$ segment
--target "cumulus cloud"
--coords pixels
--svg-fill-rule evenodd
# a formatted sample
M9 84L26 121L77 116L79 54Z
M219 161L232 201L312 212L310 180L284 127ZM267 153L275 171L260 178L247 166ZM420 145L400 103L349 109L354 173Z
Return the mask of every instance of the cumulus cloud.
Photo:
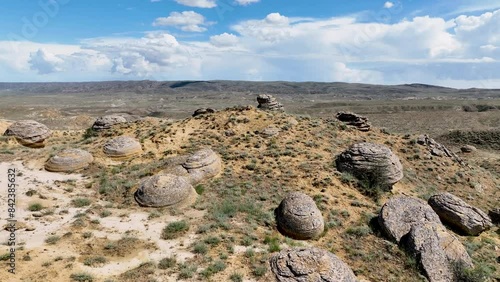
M216 1L214 0L174 0L178 3L187 6L191 7L206 8L213 8L217 6Z
M391 8L395 5L393 4L395 3L388 1L384 3L384 8L390 9Z
M236 45L239 41L238 37L233 34L223 33L223 34L212 36L210 38L210 43L218 47L225 47L232 46Z
M242 6L250 5L251 4L260 2L260 0L236 0L235 3Z
M206 23L204 16L193 11L185 11L180 13L178 12L171 12L168 17L162 17L158 18L153 22L153 26L174 26L184 31L193 32L202 32L207 30L205 26L209 25L209 23Z

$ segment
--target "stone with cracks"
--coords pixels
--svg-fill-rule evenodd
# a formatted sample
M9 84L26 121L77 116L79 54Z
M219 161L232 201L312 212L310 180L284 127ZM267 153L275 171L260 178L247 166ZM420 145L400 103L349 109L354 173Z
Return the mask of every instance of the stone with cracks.
M363 131L369 131L371 126L366 117L350 112L339 112L336 114L336 118L340 121L341 121L350 126L355 126L358 130Z
M45 125L33 120L21 120L23 121L18 121L10 125L4 133L5 136L14 136L19 143L24 146L34 148L40 148L45 146L45 140L50 137L52 133L50 129Z
M169 207L173 206L177 207L189 205L195 201L197 193L193 187L185 177L169 174L161 174L146 178L140 185L138 189L134 194L134 198L139 205L147 207Z
M127 159L142 153L142 148L140 143L134 138L126 136L119 136L107 142L104 146L103 150L106 155L111 158L116 160Z
M284 108L282 104L276 101L278 100L271 95L266 94L262 94L257 97L258 107L259 109L271 111L284 111Z
M79 149L66 149L54 156L49 159L45 164L45 168L47 171L58 172L69 172L85 168L93 161L93 156L89 152Z

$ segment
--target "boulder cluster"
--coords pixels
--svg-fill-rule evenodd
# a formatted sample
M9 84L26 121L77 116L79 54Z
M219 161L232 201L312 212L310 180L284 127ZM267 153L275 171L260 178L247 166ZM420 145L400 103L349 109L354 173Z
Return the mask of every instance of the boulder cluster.
M455 161L462 165L464 165L465 164L461 158L456 155L458 154L456 154L447 148L443 145L437 142L426 134L422 134L424 135L419 135L417 138L417 143L428 148L429 152L432 156L441 157L447 157L451 158Z
M259 109L271 111L284 111L284 108L282 104L276 101L278 100L271 95L266 94L262 94L257 97L258 107Z
M372 125L368 122L368 118L365 117L351 112L339 112L336 114L336 118L340 121L345 123L346 125L355 127L356 128L361 131L365 132L370 130L371 126Z
M22 145L27 147L36 148L41 148L45 146L45 140L52 135L52 131L45 125L33 120L21 120L23 121L18 121L10 125L4 133L5 136L11 136L15 137L18 142Z

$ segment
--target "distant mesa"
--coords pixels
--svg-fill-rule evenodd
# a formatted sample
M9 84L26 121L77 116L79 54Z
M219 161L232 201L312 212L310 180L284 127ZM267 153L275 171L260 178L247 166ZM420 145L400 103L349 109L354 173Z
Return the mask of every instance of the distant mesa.
M320 210L317 207L313 199L307 195L300 192L292 192L285 197L275 211L277 226L278 224L278 229L283 235L300 240L306 240L314 238L320 235L324 229L324 220Z
M201 115L209 114L217 112L216 111L216 110L212 108L201 108L199 109L198 109L194 112L192 116L195 117Z
M341 172L346 172L350 173L359 179L370 181L369 182L371 186L379 185L384 189L390 190L392 186L403 178L403 167L398 157L385 145L364 142L352 145L349 149L340 154L336 159L336 167Z
M282 282L331 281L353 282L357 281L356 277L350 267L335 255L325 250L317 248L300 248L284 249L270 258L270 267L277 281Z
M10 125L4 133L5 136L14 136L19 143L24 146L34 148L41 148L45 146L46 139L52 135L51 130L45 125L33 120L21 120L23 121L18 121Z
M125 117L117 115L106 115L108 116L104 116L97 118L92 127L93 130L99 131L103 130L110 129L113 125L127 122L127 120Z
M258 95L257 100L258 104L258 108L262 110L274 111L278 111L283 112L284 108L282 104L278 102L277 101L272 95L264 94L260 94L262 95Z
M54 156L49 159L45 164L45 170L53 172L70 172L85 168L93 161L93 156L89 152L79 149L67 149Z
M370 130L371 126L372 125L368 122L368 118L365 117L351 112L337 112L336 117L339 121L343 122L347 125L355 127L359 130L365 132Z
M141 154L142 152L141 144L134 138L126 136L119 136L105 143L103 150L106 155L111 158L118 160L127 159L134 156Z
M134 198L139 205L147 207L182 207L190 204L195 201L197 194L194 188L185 177L169 174L161 174L149 177L143 181L138 189L134 194Z
M195 184L207 179L214 177L219 174L222 168L222 161L219 155L210 148L203 148L189 155L180 156L171 158L166 162L166 168L162 171L165 173L173 174L186 177L190 183Z

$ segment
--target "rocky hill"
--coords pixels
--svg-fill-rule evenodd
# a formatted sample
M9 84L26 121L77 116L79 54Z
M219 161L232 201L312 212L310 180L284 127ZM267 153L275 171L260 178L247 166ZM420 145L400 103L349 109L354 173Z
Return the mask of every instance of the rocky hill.
M439 281L494 281L500 279L499 252L499 226L493 224L499 203L500 179L496 170L481 166L478 157L482 151L457 152L449 149L428 137L408 134L392 134L383 129L342 122L334 117L315 118L259 109L256 102L249 106L236 106L180 120L170 120L152 117L102 118L92 130L92 121L82 130L48 130L36 123L24 123L23 136L12 134L0 138L0 171L14 166L18 171L17 210L18 225L17 276L1 276L15 281L85 281L324 281ZM12 121L1 120L0 131L18 132ZM467 211L450 216L450 205L458 205ZM36 146L26 147L28 136L37 136ZM154 82L140 82L158 89L175 85L162 86ZM401 89L428 89L420 85L408 85ZM107 83L86 85L108 89ZM127 82L117 82L113 89L126 86ZM1 193L1 203L6 203L7 193ZM8 262L8 254L0 253L1 259ZM175 87L195 87L193 82ZM74 89L81 89L86 84L73 84ZM43 128L45 135L36 134L39 128ZM35 125L32 132L25 124Z

